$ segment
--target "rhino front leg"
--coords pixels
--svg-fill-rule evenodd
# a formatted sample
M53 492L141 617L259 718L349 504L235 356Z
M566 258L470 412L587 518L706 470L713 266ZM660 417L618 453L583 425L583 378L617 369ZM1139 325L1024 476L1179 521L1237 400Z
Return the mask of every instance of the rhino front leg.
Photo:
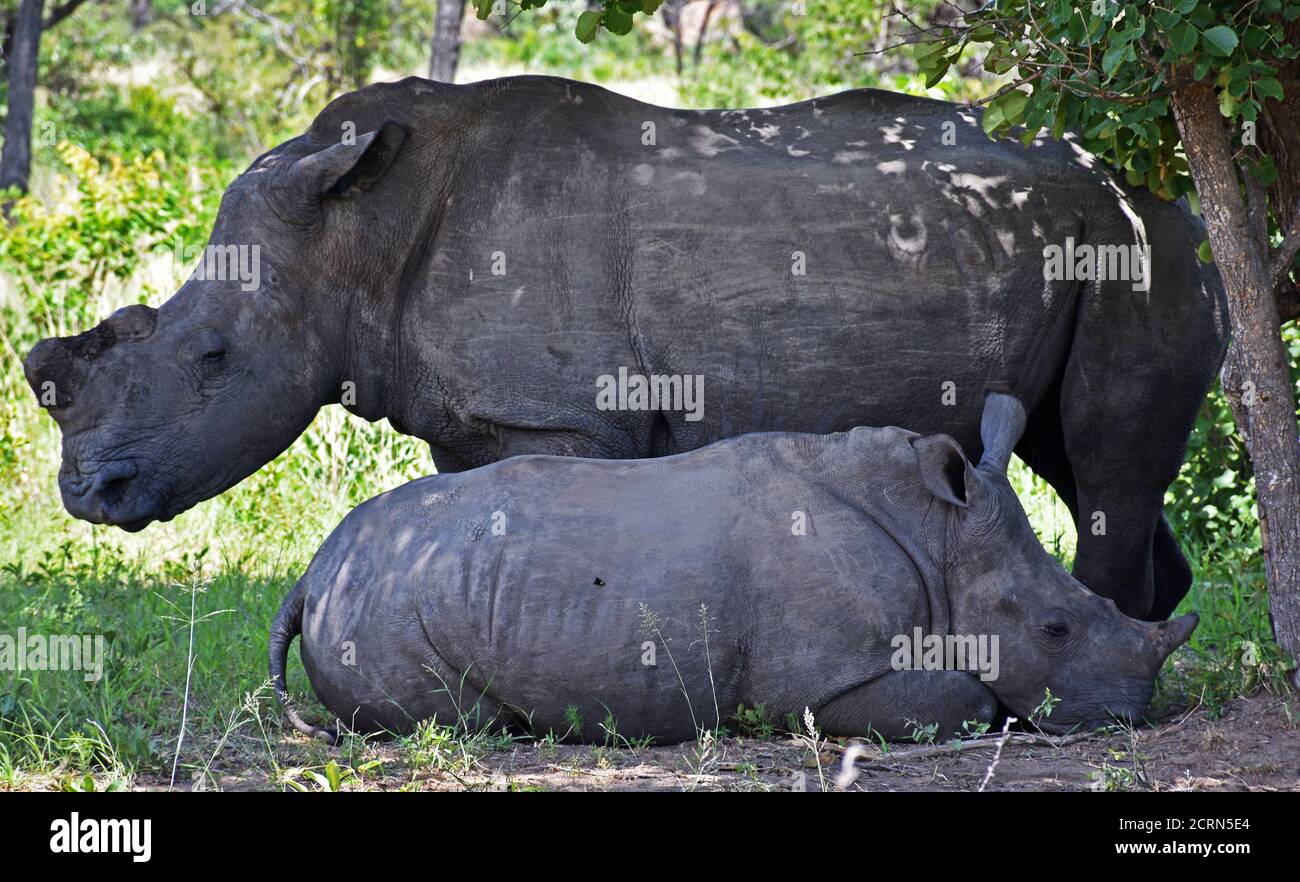
M961 733L963 722L985 723L993 721L998 705L995 695L976 676L963 671L919 671L906 670L890 672L873 681L851 689L828 702L814 716L822 734L841 736L864 736L871 730L892 741L910 738L915 729L938 723L938 738Z

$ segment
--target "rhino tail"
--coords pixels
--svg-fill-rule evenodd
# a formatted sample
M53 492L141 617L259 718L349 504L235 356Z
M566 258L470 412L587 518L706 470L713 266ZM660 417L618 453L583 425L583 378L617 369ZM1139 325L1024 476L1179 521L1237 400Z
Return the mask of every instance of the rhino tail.
M299 731L311 737L324 740L332 745L338 742L337 730L315 726L305 721L294 708L288 694L285 671L289 646L301 632L306 588L306 578L299 580L291 592L285 599L270 629L269 650L269 671L276 697L285 718Z

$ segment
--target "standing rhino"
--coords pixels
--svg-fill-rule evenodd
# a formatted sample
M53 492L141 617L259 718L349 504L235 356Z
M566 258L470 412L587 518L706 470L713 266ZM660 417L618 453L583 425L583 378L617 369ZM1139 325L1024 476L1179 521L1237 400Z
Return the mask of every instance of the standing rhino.
M974 468L952 438L883 427L826 435L762 433L732 438L686 454L632 462L526 455L461 473L418 479L362 504L330 535L284 604L270 632L270 673L283 701L288 644L301 632L303 663L316 694L336 717L355 730L405 732L425 718L602 741L614 734L680 742L719 724L741 703L783 715L809 708L827 734L905 737L914 723L957 732L965 721L990 722L1000 701L1017 714L1028 714L1050 694L1060 701L1043 725L1053 731L1142 715L1164 658L1192 633L1196 615L1154 625L1128 618L1110 601L1085 590L1042 549L1005 475L1008 461L1025 425L1024 409L1014 397L993 393L982 416L983 460ZM900 657L900 642L919 634L993 648L987 667L919 666L920 646ZM289 715L297 727L312 734L333 735Z
M1224 297L1216 273L1196 260L1203 227L1183 208L1122 187L1072 142L989 142L976 113L949 103L866 90L765 110L689 111L656 108L583 83L521 76L459 87L415 79L368 87L332 101L306 132L261 156L226 191L206 252L205 269L158 309L132 305L79 336L42 341L25 361L28 380L63 430L62 497L75 516L134 530L175 515L237 483L283 450L332 401L428 441L438 472L452 472L531 452L615 459L668 455L752 431L834 432L860 425L899 425L925 433L944 431L977 454L981 389L1002 385L1026 401L1031 417L1017 452L1065 501L1082 528L1074 575L1130 615L1165 619L1188 589L1191 573L1162 515L1163 496L1179 469L1187 437L1225 351ZM703 407L607 407L600 382L621 373L703 385Z

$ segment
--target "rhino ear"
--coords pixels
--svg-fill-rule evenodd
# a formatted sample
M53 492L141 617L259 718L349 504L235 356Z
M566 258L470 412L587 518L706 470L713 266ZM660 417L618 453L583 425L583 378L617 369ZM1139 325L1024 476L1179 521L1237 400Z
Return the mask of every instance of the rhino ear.
M911 445L917 458L921 478L924 485L936 497L957 507L966 507L968 503L968 486L972 477L970 465L957 442L947 435L937 434L910 439Z
M372 187L381 179L391 165L407 136L406 130L395 122L387 121L377 130L357 136L349 142L339 143L297 160L289 171L295 183L314 196L321 198L345 198Z

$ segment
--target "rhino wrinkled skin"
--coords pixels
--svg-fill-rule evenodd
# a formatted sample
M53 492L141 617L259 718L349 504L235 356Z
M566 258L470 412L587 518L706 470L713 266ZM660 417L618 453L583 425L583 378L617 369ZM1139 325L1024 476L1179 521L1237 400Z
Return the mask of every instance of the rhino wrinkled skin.
M343 725L358 732L409 732L420 720L596 741L653 737L659 743L694 739L702 730L725 724L738 705L761 706L777 719L809 709L824 734L906 737L914 725L937 723L942 734L994 719L1000 701L1015 714L1028 715L1050 694L1060 701L1041 725L1052 732L1142 716L1163 659L1195 629L1195 615L1156 625L1131 619L1068 575L1041 547L1006 477L1007 462L1024 425L1024 411L1014 397L990 394L982 431L984 458L973 467L948 435L921 436L898 428L859 428L836 434L755 433L666 458L624 461L526 455L464 472L415 480L356 507L328 538L282 607L270 639L271 676L282 699L288 643L301 631L303 663L316 695ZM899 670L892 660L894 638L920 629L929 635L998 635L997 678L985 682L968 670ZM303 732L334 737L290 712L290 718Z
M63 430L61 493L72 515L133 530L173 516L239 482L283 450L332 401L429 442L438 472L453 472L527 453L622 459L674 454L753 431L836 432L862 425L900 425L922 433L946 432L977 457L983 389L1008 388L1025 402L1031 418L1016 453L1052 484L1082 525L1074 575L1130 615L1163 620L1186 593L1192 575L1161 512L1196 414L1222 360L1226 339L1221 284L1194 256L1204 229L1185 209L1119 183L1073 143L988 141L976 110L870 89L764 110L684 111L650 106L591 85L545 77L518 77L460 86L413 79L368 87L333 100L305 133L260 156L227 190L208 244L259 249L257 290L241 279L193 278L159 308L129 306L80 336L41 341L26 360L26 376ZM703 377L702 420L679 410L600 410L596 381L622 368L639 374ZM1045 248L1148 248L1151 284L1045 278Z

